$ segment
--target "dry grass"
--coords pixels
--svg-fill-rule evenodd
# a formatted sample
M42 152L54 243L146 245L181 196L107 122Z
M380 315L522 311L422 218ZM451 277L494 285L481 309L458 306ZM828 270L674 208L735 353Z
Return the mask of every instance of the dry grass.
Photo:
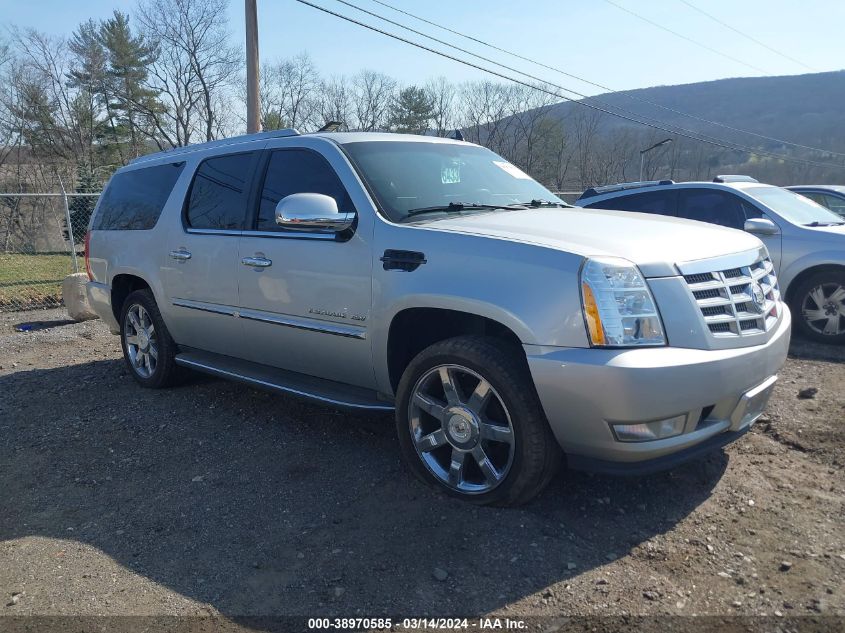
M0 310L17 310L38 307L57 306L61 304L61 285L64 278L73 272L73 262L70 254L0 254Z

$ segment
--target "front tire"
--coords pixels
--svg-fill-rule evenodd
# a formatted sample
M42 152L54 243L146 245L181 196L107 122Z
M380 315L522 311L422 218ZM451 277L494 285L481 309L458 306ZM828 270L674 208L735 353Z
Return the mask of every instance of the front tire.
M798 331L807 338L824 343L841 345L845 343L845 272L834 270L816 273L801 281L792 294L791 308Z
M552 478L561 462L561 452L544 415L521 350L496 339L464 336L436 343L414 358L404 372L397 393L396 425L403 457L419 478L451 495L477 504L507 506L526 503L539 494Z
M175 363L176 346L168 332L151 291L146 289L132 292L126 299L121 310L120 333L124 359L133 377L138 383L147 388L164 388L172 385L175 381L178 368Z

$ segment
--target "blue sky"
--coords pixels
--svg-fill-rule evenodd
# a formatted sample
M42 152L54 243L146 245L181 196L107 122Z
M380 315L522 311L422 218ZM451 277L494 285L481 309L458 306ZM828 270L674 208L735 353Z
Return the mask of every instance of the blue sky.
M678 0L612 0L653 21L765 71L760 72L678 38L632 16L604 0L386 0L403 9L535 59L617 89L674 84L737 76L798 74L810 71L719 25ZM272 60L308 51L323 74L352 74L363 68L376 69L396 77L405 84L418 83L441 74L455 81L483 78L485 74L343 22L291 0L258 0L261 59ZM834 0L692 0L688 1L817 71L838 70L845 66L845 2ZM4 25L30 26L54 34L66 34L83 19L108 17L115 7L130 13L135 3L129 0L0 0L0 15ZM602 91L500 55L393 12L368 0L352 0L357 4L444 39L588 94ZM230 22L233 40L243 42L243 1L230 0ZM375 19L332 0L312 0L332 9L374 23ZM383 24L387 30L399 30Z

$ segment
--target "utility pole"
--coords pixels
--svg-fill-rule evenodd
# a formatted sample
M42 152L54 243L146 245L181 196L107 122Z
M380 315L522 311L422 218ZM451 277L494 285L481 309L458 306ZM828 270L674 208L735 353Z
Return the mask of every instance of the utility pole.
M259 94L259 59L258 36L258 25L256 0L245 0L246 45L247 89L247 133L255 133L261 130Z

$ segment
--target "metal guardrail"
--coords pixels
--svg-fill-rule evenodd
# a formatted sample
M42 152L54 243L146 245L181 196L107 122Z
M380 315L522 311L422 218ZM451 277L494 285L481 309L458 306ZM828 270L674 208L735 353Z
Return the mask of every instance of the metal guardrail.
M100 193L59 193L0 193L0 283L0 312L60 307L62 303L61 284L68 274L80 271L80 258L84 256L84 234Z

